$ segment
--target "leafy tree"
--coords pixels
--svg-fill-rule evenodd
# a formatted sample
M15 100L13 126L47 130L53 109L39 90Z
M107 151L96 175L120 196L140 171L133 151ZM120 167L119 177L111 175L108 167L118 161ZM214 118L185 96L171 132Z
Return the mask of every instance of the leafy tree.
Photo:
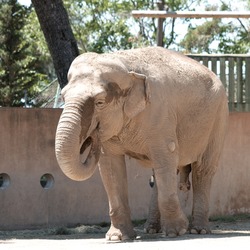
M91 51L100 52L104 52L122 49L128 49L134 47L156 45L157 21L155 18L145 18L135 19L130 16L131 10L150 10L157 9L156 0L119 0L121 1L113 0L73 0L64 0L64 3L68 11L72 28L78 43L79 48L81 52ZM176 19L169 19L164 21L164 41L165 47L169 47L170 45L175 43L177 36L175 29ZM173 11L182 10L192 10L193 4L198 2L193 0L169 0L165 2L165 9L169 9Z
M200 25L194 25L190 24L189 27L188 32L185 37L180 44L188 53L200 53L204 52L211 53L250 53L250 32L249 34L250 23L246 24L239 19L228 22L224 22L224 20L220 19L213 19L205 22ZM220 10L231 10L230 4L227 4L224 2L221 3ZM219 6L215 5L208 5L206 9L209 10L217 10ZM250 1L248 0L248 5L249 3Z
M91 51L102 52L152 45L156 45L157 19L153 18L143 18L135 19L130 16L131 10L152 10L158 8L156 0L98 0L63 0L68 11L72 27L81 52ZM198 25L193 23L193 19L188 18L184 19L167 18L164 22L164 32L163 45L167 48L174 48L180 50L184 49L188 52L206 52L210 53L214 52L229 53L245 53L249 51L249 25L247 25L240 20L227 23L220 19L209 20L204 23L203 19ZM165 5L164 9L171 11L196 10L198 6L205 6L207 10L231 10L230 1L224 0L220 1L217 5L211 5L209 0L166 0L162 1ZM182 34L176 29L183 23L186 27L189 22L188 33L184 39L180 40ZM250 5L249 0L239 0L243 3ZM211 46L211 44L217 44L217 46Z
M2 0L0 6L0 45L1 43L0 52L0 106L23 106L22 98L26 96L27 105L31 97L37 92L38 88L37 83L43 81L46 76L42 74L37 70L36 65L39 60L35 55L30 53L30 44L25 39L23 29L26 23L26 20L30 12L30 9L21 5L15 0Z
M38 14L42 28L49 45L49 50L48 49L33 7L30 7L23 30L24 39L29 45L29 53L35 58L40 58L36 62L36 71L46 74L52 80L55 76L55 71L53 70L50 52L62 87L68 82L66 77L68 68L71 62L78 53L76 46L76 41L80 53L91 51L102 53L122 49L152 45L156 45L157 19L151 18L146 18L134 19L130 14L132 10L152 10L158 8L155 0L75 0L32 0ZM233 21L229 23L224 22L220 19L209 20L195 26L192 19L181 19L167 18L164 22L164 47L173 48L181 50L185 49L188 52L204 52L212 53L216 52L225 53L245 53L250 51L249 26L247 22L240 20ZM164 9L171 11L186 10L194 10L199 5L207 6L207 10L215 10L219 8L222 10L230 10L230 4L225 4L222 0L219 6L208 5L209 1L203 0L164 0L165 5ZM189 22L189 27L188 32L184 39L179 43L180 39L177 27L181 24L187 25ZM250 9L250 0L240 0L247 3ZM68 21L67 11L69 16L70 26ZM63 35L67 34L67 38ZM71 32L70 25L73 32Z
M89 0L84 1L78 0L71 1L69 0L65 0L64 2L69 14L71 25L79 46L80 52L93 51L101 53L114 50L131 48L132 45L129 39L131 35L126 20L127 12L130 5L129 1Z
M50 54L42 31L36 14L34 9L31 5L30 10L30 14L29 14L27 19L26 20L26 24L23 29L24 37L24 38L30 45L30 53L34 56L38 58L39 58L39 62L35 63L38 71L43 73L44 74L48 77L48 81L52 81L56 78L56 74L54 68L52 59Z

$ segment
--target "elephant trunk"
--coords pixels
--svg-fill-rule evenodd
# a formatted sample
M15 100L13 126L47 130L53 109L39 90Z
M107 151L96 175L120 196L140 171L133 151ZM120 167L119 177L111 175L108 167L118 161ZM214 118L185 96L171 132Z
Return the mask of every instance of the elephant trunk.
M59 121L56 133L55 150L58 163L65 175L74 180L79 181L85 180L92 176L96 168L99 159L100 153L100 143L97 132L96 127L94 127L93 131L89 131L94 111L94 103L93 99L89 98L84 103L80 102L79 103L73 102L67 102L64 109ZM85 159L83 159L83 155L85 155Z

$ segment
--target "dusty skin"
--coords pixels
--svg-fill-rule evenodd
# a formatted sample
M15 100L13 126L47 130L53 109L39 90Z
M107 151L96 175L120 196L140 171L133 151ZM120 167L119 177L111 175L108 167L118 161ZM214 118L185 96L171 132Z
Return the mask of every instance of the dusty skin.
M160 227L167 236L182 236L190 227L193 234L202 234L211 232L208 226L208 214L210 190L213 176L216 171L226 131L228 115L228 103L226 93L223 85L217 76L199 63L179 53L159 47L147 47L105 54L86 53L79 56L72 62L68 74L68 83L61 93L65 103L64 109L57 126L55 145L56 158L63 173L74 181L84 181L91 177L98 165L103 183L108 197L111 225L105 237L111 241L135 239L136 234L131 223L125 155L132 157L143 166L154 169L156 188L152 199L153 203L150 207L146 231L156 233ZM189 223L181 208L177 193L177 169L182 177L181 189L189 189L188 180L189 171L182 170L191 164L192 171L192 180L193 198L192 221Z
M34 249L38 250L43 249L55 249L59 250L64 249L88 249L137 249L141 247L148 249L200 249L201 245L203 249L235 249L249 246L250 238L250 215L249 215L238 218L232 217L228 218L224 218L217 221L210 222L212 234L206 235L198 235L186 234L180 237L174 238L170 238L166 237L162 234L145 234L143 231L143 226L141 225L135 228L138 235L137 239L133 241L123 242L109 242L105 240L105 234L109 227L91 226L81 226L69 229L63 228L40 230L30 230L6 232L0 231L0 250L9 249L26 249L24 250Z

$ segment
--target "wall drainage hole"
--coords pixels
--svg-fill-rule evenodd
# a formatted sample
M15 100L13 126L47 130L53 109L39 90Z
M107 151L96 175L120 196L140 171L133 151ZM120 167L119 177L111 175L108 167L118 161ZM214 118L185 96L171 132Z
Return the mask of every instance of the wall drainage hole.
M5 189L9 187L10 183L10 179L9 175L5 173L1 173L0 176L0 189Z
M40 179L40 182L41 186L45 189L49 189L53 187L54 183L54 177L50 174L46 173L48 174L44 174Z

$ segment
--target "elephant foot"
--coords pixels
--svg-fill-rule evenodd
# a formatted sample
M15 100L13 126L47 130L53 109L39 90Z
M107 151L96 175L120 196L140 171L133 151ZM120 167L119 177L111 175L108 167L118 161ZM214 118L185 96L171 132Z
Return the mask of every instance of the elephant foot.
M200 235L210 234L211 232L211 230L207 228L202 228L202 229L195 227L197 228L191 228L190 231L191 234L202 234Z
M188 221L186 217L184 216L183 216L176 219L171 218L162 223L162 229L166 236L171 237L175 237L183 235L187 232L188 226Z
M147 233L151 234L160 233L161 231L161 224L159 220L158 221L154 222L156 221L146 221L145 225L144 226L144 232Z
M207 223L197 223L193 222L191 226L189 231L190 231L191 234L210 234L211 232L211 231L208 225L208 221Z
M112 224L109 230L106 234L106 240L111 241L122 241L131 240L135 239L137 235L132 226L124 227L126 226L124 226L119 229L117 228L113 225Z

